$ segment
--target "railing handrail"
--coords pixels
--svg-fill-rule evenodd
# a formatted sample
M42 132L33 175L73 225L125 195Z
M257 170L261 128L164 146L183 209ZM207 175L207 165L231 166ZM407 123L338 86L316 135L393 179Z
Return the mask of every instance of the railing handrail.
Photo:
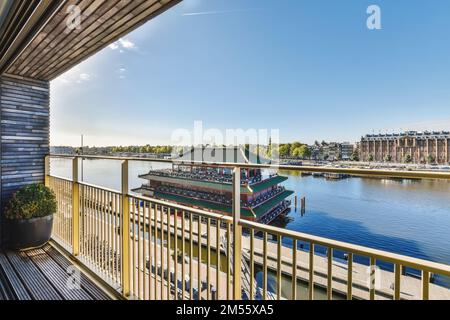
M172 210L190 214L191 248L192 240L193 214L199 216L198 237L202 234L201 218L208 218L207 231L210 227L210 219L226 222L229 245L233 247L232 268L228 260L227 283L231 283L230 272L233 268L232 295L233 299L240 300L242 295L241 274L243 228L251 230L250 239L250 249L254 250L254 232L263 232L263 300L268 296L267 278L268 266L268 235L272 234L278 237L277 244L277 270L278 299L281 294L281 249L283 236L294 240L292 279L297 279L297 248L298 241L309 243L309 299L314 299L314 266L315 246L328 248L327 257L328 272L327 277L327 297L331 300L333 291L333 262L333 250L339 250L348 254L347 283L347 299L353 298L353 257L356 255L370 258L370 266L375 267L377 260L394 264L394 300L400 300L401 274L402 268L408 267L422 271L422 299L428 300L430 296L430 280L433 273L450 277L450 265L443 264L367 247L284 229L242 219L240 214L241 168L254 168L319 172L348 173L353 175L410 178L439 179L450 180L450 172L392 171L373 169L356 169L321 167L288 166L229 163L180 162L169 159L155 159L70 155L52 155L45 158L45 181L47 185L52 182L51 177L72 183L72 238L65 241L71 241L74 256L79 255L80 239L79 233L81 225L79 221L80 203L79 187L82 185L114 193L119 196L120 226L120 262L120 280L124 297L135 292L135 244L130 248L132 239L130 233L123 230L130 230L130 213L133 214L133 224L136 211L130 212L131 207L142 201L150 206L165 208L160 210L161 218L161 231L163 226L163 213L170 217ZM229 216L136 194L130 192L128 183L129 161L159 162L233 168L233 215ZM114 190L78 181L79 158L88 159L121 160L121 191ZM50 157L72 159L73 179L63 178L52 176L50 172ZM207 237L207 283L210 283L210 234L208 230ZM371 270L371 284L369 285L370 299L374 300L376 296L375 275ZM201 268L198 268L198 285L200 291ZM296 296L296 282L292 282L294 300ZM177 223L178 219L174 219L174 230L178 230ZM100 201L104 201L104 194L100 191ZM198 261L201 261L201 250L198 250ZM170 286L167 286L167 297L170 297ZM167 266L170 271L170 258L167 258ZM136 240L135 228L133 228L133 240ZM161 258L163 258L163 246L160 246ZM139 250L139 235L138 240L138 261L140 261ZM170 233L170 223L167 223L167 232ZM100 213L105 214L108 210L101 209ZM161 232L161 244L165 234ZM171 282L168 271L167 282ZM133 284L132 292L130 289L131 279ZM163 286L161 286L161 297L163 297ZM166 245L169 249L170 236ZM230 292L227 286L227 299ZM103 227L100 232L105 236ZM161 272L161 281L165 278ZM220 230L215 236L220 237ZM208 300L211 295L208 289ZM185 213L182 217L184 225ZM250 263L254 263L252 255ZM129 269L131 260L133 267ZM96 255L103 254L97 251ZM222 227L217 223L217 228ZM192 250L190 259L192 262Z
M294 231L288 230L244 220L240 220L241 227L250 228L259 231L267 232L273 234L284 237L289 237L301 241L325 247L353 253L357 255L373 257L380 260L413 268L422 269L429 272L436 273L447 276L450 276L450 266L443 264L398 254L353 244L336 240L316 236Z
M272 164L229 163L215 162L180 161L172 159L146 158L134 157L99 156L85 155L68 155L52 154L50 158L63 158L67 159L80 158L92 160L134 161L163 163L172 164L204 166L213 167L230 168L234 168L238 167L244 169L268 169L288 171L293 171L317 173L332 173L349 174L355 176L363 176L378 177L395 178L418 179L437 179L450 180L450 172L425 171L413 170L409 171L401 170L389 170L353 168L341 168L317 166L286 165Z
M295 231L280 228L241 219L239 224L243 227L265 232L284 237L289 237L296 240L344 251L363 256L371 256L383 261L402 265L413 268L422 269L432 273L436 273L450 277L450 266L445 264L434 262L381 250L322 237L312 235ZM219 214L174 203L139 195L132 193L126 194L133 199L145 201L159 205L165 206L169 205L176 210L188 212L199 215L203 217L220 220L224 222L233 223L233 218L229 216ZM120 195L120 191L105 188L101 186L80 182L80 185L90 186L89 187L101 189L115 193ZM72 183L71 179L50 175L51 177L61 179Z

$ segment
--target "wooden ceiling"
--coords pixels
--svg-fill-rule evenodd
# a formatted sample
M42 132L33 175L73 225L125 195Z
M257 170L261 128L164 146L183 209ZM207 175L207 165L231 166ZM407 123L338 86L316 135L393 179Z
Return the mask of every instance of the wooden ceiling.
M43 80L52 80L63 73L143 24L181 1L180 0L48 0L15 0L15 8L10 13L7 22L0 26L0 73L6 73L18 76ZM72 21L73 12L68 9L75 4L81 11L81 24L79 29L68 27L68 22ZM28 23L28 28L23 27Z

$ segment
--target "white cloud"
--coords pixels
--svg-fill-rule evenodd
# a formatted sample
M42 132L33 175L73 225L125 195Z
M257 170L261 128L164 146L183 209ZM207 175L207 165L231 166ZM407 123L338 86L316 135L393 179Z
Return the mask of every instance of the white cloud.
M132 42L130 40L124 39L119 39L119 43L121 44L124 49L132 49L136 48L136 45Z
M82 83L91 81L94 77L94 75L86 72L81 72L78 68L74 68L74 69L70 71L64 75L55 80L64 85L71 85L75 83L78 84L82 84Z
M91 75L86 73L83 73L79 75L79 80L84 81L90 81L91 79Z
M137 45L135 43L128 39L123 39L121 38L116 42L108 46L112 50L116 50L120 49L119 52L123 54L124 50L133 50L138 49Z
M115 50L119 48L119 45L117 43L113 43L109 45L109 47L111 50Z

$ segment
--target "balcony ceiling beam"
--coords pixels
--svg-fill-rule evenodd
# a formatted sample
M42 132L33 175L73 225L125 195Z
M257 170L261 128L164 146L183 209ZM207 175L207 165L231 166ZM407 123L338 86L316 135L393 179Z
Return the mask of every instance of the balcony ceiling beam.
M0 73L41 80L52 80L91 56L176 4L182 0L34 0L17 0L7 9L8 13L2 15L4 20L0 25ZM73 23L77 12L80 12L79 27Z

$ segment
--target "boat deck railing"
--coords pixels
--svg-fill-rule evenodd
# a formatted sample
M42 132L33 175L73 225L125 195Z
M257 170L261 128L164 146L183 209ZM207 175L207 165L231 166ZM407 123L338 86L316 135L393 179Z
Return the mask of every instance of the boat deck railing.
M121 190L113 190L78 180L81 157L61 156L56 155L51 157L72 159L72 179L53 176L50 171L50 156L46 158L46 185L53 189L57 197L58 211L55 216L53 239L116 290L129 299L155 300L188 299L270 299L331 299L335 298L360 299L450 299L450 289L431 282L438 277L450 278L450 266L438 263L283 229L241 219L240 193L241 189L241 170L251 168L293 170L297 171L342 173L360 176L369 176L403 178L442 179L450 180L450 173L307 167L211 163L201 165L233 168L233 216L226 216L137 195L129 191L128 180L130 161L172 162L164 159L151 159L83 156L84 159L121 160ZM242 284L242 268L244 260L247 265L249 284ZM409 277L410 270L415 270L419 277ZM388 264L390 268L378 268L382 265Z

